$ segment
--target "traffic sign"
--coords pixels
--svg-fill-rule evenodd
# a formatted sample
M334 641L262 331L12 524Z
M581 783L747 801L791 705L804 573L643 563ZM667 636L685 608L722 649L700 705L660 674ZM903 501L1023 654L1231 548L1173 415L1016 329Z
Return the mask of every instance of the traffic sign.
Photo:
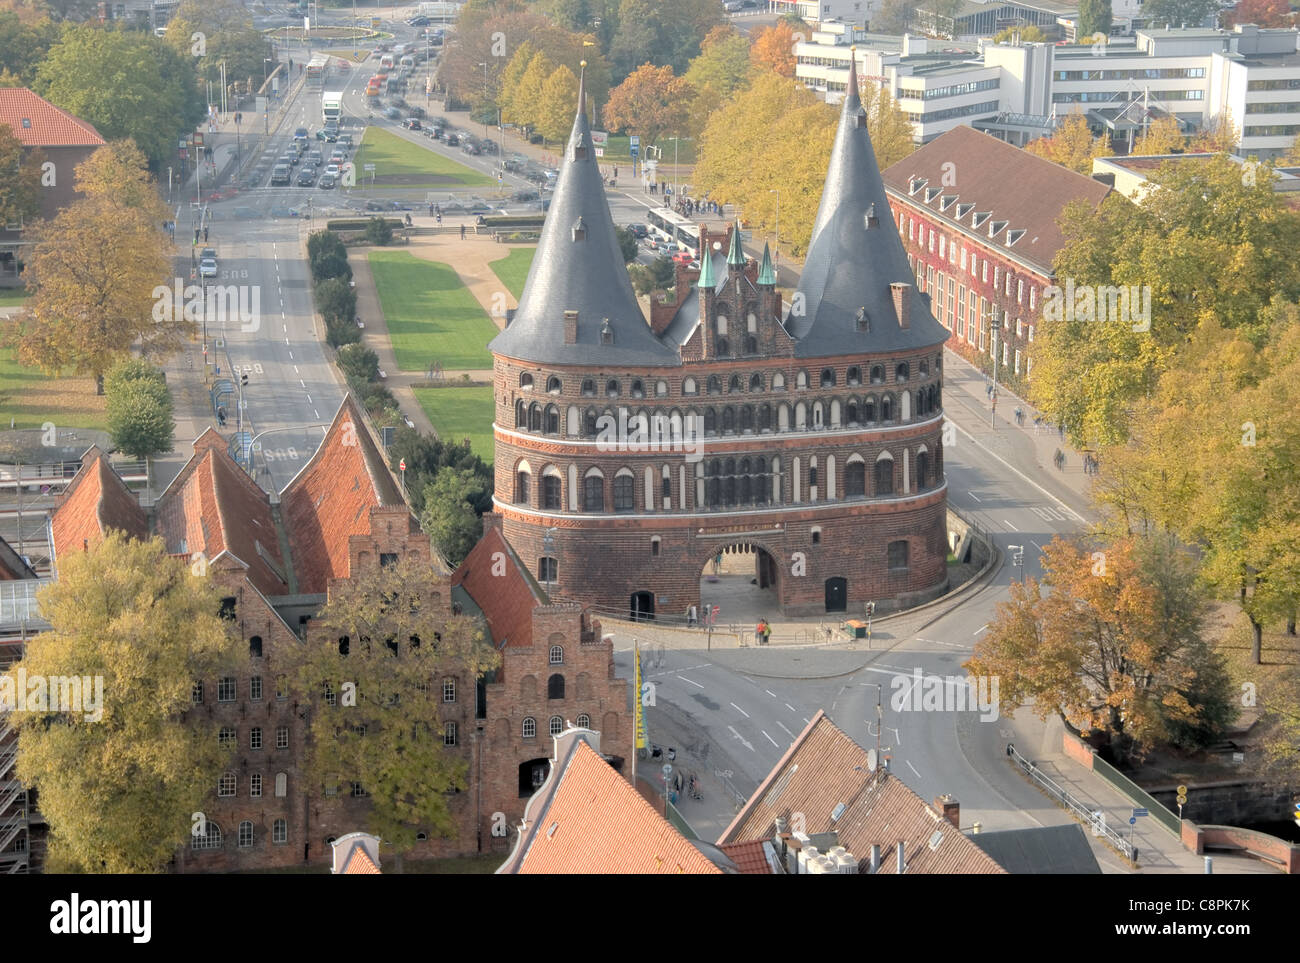
M1149 811L1145 808L1134 808L1132 811L1133 818L1145 817L1149 816Z
M1136 817L1131 817L1129 821L1130 825L1134 825L1137 821Z
M596 147L593 148L595 157L603 157L604 153L604 149L600 147Z
M372 163L368 163L363 165L363 169L367 172L372 172L376 170L376 165Z
M1179 785L1177 788L1177 794L1185 796L1188 791L1188 787L1185 785Z
M629 138L630 147L635 148L639 148L640 140L639 135L631 135Z
M406 469L406 464L404 458L399 461L399 470L404 472Z
M634 145L629 147L630 157L636 158L639 154L639 147Z

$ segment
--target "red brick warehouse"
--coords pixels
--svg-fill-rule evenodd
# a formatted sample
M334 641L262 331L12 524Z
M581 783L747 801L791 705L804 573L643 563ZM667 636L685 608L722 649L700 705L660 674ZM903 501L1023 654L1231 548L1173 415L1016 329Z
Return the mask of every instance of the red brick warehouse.
M703 231L700 271L679 271L676 304L655 307L647 324L621 258L583 107L577 114L542 237L518 309L506 329L494 340L496 511L508 540L555 594L638 617L681 613L700 600L700 572L721 550L752 549L758 586L771 590L788 616L841 612L873 600L886 609L915 604L939 594L947 584L946 486L941 437L942 346L948 335L916 288L871 145L854 75L844 105L803 276L786 307L766 247L760 265L745 257L734 229L718 245Z

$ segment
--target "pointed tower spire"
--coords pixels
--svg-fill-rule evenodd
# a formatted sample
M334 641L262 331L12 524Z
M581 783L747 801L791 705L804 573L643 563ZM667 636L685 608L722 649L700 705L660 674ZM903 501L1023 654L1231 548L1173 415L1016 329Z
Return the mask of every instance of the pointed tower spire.
M763 285L776 285L776 279L769 246L765 241L762 259L758 275L758 284Z
M701 289L712 289L716 287L716 282L713 269L713 252L706 247L702 250L700 259L701 265L701 272L696 286Z
M746 259L741 247L740 230L740 224L738 220L733 226L727 262L729 266L743 268L746 263Z
M586 110L585 60L579 78L576 115L530 271L513 320L488 346L493 354L535 363L580 364L680 365L679 353L654 334L645 320L630 281L612 221L604 184L596 162Z
M945 342L948 332L934 319L924 298L914 289L915 280L893 218L867 126L867 119L858 90L856 48L852 48L847 90L829 162L827 176L804 267L793 303L801 310L786 317L785 328L797 340L796 357L811 357L938 346Z

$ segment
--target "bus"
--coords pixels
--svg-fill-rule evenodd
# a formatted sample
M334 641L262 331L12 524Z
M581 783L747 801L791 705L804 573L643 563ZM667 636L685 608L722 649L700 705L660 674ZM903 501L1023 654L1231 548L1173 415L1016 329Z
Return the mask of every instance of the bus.
M313 56L306 68L306 88L314 90L323 90L328 71L329 56L321 54Z
M391 70L394 66L394 58L392 54L384 54L380 60L380 66L382 70Z
M700 228L698 224L666 208L653 208L646 213L646 221L648 230L659 242L667 246L668 253L683 251L698 259L700 251L699 239L700 235Z

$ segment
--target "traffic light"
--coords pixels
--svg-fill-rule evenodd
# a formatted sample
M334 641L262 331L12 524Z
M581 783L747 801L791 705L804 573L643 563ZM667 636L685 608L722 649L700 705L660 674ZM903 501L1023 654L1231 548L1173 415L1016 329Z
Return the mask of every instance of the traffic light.
M249 382L248 374L244 372L241 376L241 386L247 386Z

